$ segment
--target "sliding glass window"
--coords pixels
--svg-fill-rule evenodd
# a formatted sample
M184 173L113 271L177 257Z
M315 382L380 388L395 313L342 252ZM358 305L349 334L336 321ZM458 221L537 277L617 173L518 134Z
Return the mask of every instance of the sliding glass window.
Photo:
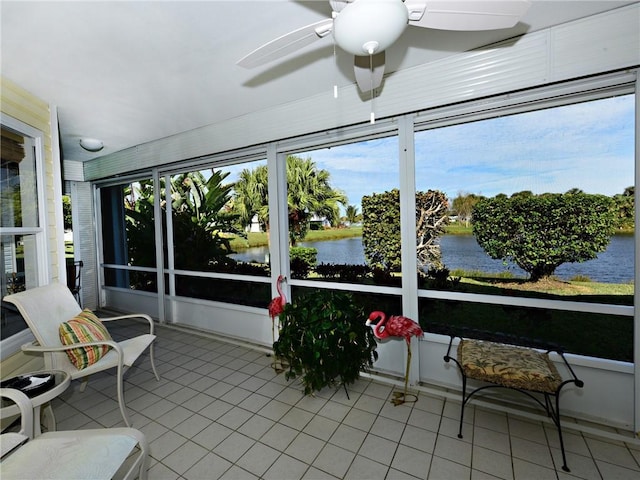
M420 131L415 136L417 191L434 192L448 211L445 224L429 238L432 256L421 263L421 321L425 329L440 333L474 331L520 343L548 345L556 343L575 353L632 361L633 317L608 313L616 308L604 308L600 305L633 306L634 273L634 141L634 94L628 94L522 112ZM428 293L434 290L455 292L467 302L449 301ZM589 301L593 306L575 306Z
M133 181L127 183L101 187L100 192L104 272L105 286L152 292L157 292L156 254L153 180L147 178Z
M170 196L163 204L163 211L170 202L172 259L165 259L171 270L176 271L175 282L170 283L175 290L174 295L265 308L270 299L270 286L266 278L270 275L268 191L266 161L260 160L235 165L195 170L170 175ZM255 281L250 277L262 277L266 280Z
M292 278L311 280L326 288L332 288L325 283L356 284L349 288L355 302L367 311L382 310L400 314L402 304L399 290L391 294L382 294L376 286L401 286L399 176L398 137L394 135L297 153L286 158L289 259ZM307 285L293 287L293 296L315 288Z

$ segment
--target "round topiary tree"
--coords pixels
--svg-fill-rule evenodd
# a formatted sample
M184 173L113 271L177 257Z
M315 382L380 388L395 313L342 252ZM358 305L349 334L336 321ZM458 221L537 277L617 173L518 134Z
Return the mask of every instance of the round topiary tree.
M531 281L537 281L553 274L558 266L570 262L582 262L596 258L597 254L605 250L615 229L614 201L607 196L582 193L551 194L535 195L527 192L510 196L501 195L479 201L473 209L473 232L479 245L493 258L512 261L529 274Z

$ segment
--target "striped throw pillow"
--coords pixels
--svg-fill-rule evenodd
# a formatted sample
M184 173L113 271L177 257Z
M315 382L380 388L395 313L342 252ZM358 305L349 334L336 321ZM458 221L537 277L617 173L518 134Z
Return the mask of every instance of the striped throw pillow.
M59 328L60 339L63 345L72 345L78 343L86 343L112 339L103 323L89 309L85 309L74 318L61 324ZM71 362L80 370L85 368L95 363L106 354L111 347L107 345L99 346L82 347L66 350L66 352Z

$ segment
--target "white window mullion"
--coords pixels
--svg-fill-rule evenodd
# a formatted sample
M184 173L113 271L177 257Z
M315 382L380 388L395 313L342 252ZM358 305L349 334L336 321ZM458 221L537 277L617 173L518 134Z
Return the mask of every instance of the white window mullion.
M418 304L418 297L416 236L415 163L414 130L413 115L401 116L398 127L399 143L400 195L401 252L402 274L402 296L403 314L417 322L419 317ZM418 342L412 338L413 348L411 349L419 354L412 355L409 373L409 381L413 386L420 380L420 360Z
M162 230L162 213L161 204L162 200L161 193L161 180L157 168L153 173L154 197L154 221L156 257L156 274L158 306L158 318L161 324L166 322L165 309L165 287L164 266L163 243L164 242ZM165 182L165 193L171 186ZM171 205L170 197L166 204ZM169 225L168 223L167 233L169 236ZM170 212L170 208L168 205L167 212Z
M634 430L636 435L640 435L640 332L640 312L635 307L640 296L640 252L638 249L638 238L636 237L635 247L635 270L634 293L634 363L635 367L634 384L635 395L634 406ZM640 213L638 207L640 204L640 193L637 188L640 183L640 78L636 78L635 87L635 169L635 222L636 236L640 219Z

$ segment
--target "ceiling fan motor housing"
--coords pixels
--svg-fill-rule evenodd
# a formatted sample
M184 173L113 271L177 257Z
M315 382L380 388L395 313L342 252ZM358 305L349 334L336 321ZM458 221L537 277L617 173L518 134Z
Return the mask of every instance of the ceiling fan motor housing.
M351 54L359 56L366 55L371 55L385 50L399 38L407 26L408 22L408 11L402 0L357 0L346 6L339 12L334 20L334 26L333 31L335 40L338 46Z

